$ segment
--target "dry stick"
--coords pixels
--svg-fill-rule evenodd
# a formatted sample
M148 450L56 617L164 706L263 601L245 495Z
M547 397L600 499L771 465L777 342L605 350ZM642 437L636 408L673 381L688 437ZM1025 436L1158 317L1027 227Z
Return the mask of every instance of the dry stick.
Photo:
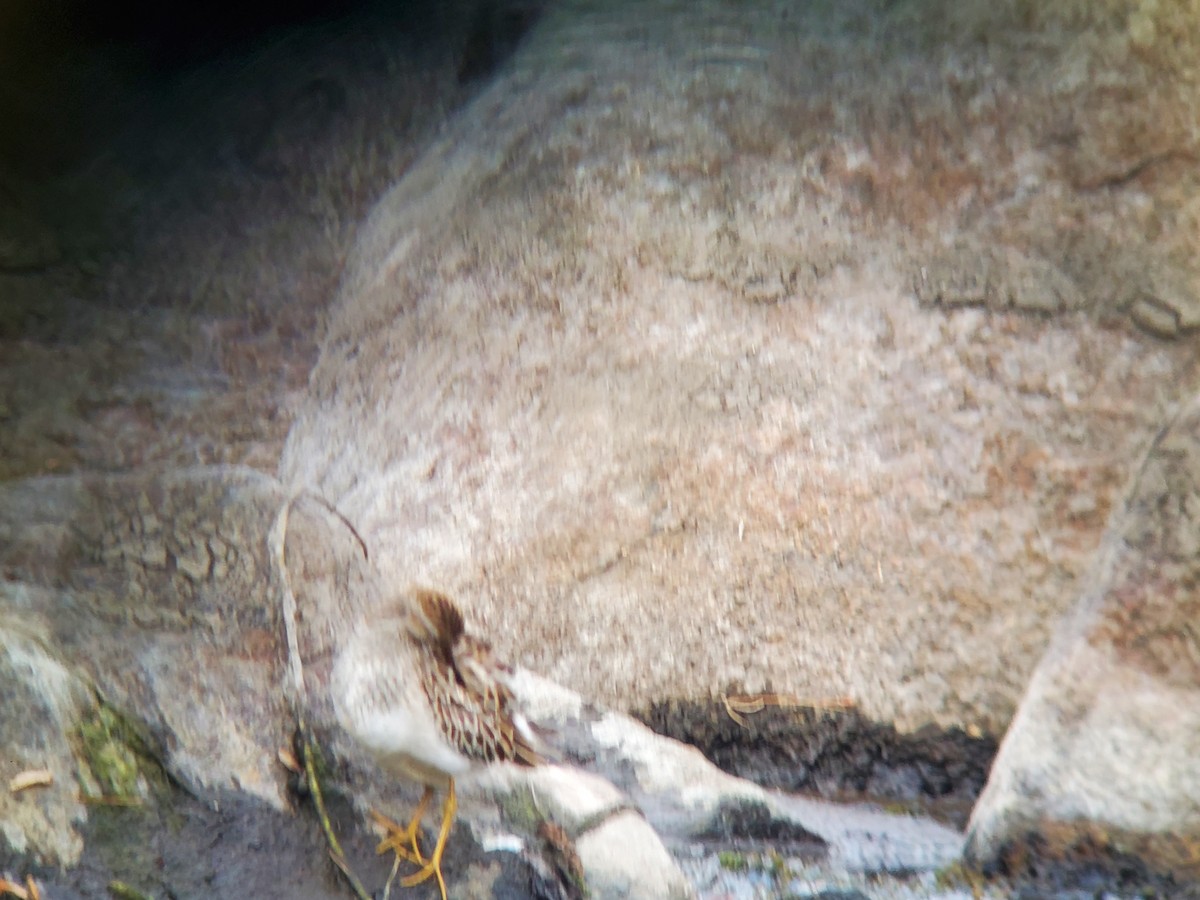
M829 709L835 710L851 708L857 705L851 697L842 697L818 699L803 699L790 694L772 693L761 693L748 695L728 695L722 694L720 698L728 715L742 727L748 729L749 725L743 714L747 715L756 713L769 706L784 708L804 708L816 710Z
M297 498L294 494L281 507L272 526L268 539L270 546L274 553L276 567L280 583L282 615L287 649L287 664L291 682L291 703L298 720L302 719L302 711L306 698L306 692L296 624L298 613L295 596L291 589L286 563L286 539L291 508Z
M366 543L350 520L323 497L311 489L305 489L293 498L292 502L301 497L306 497L315 501L342 522L355 538L362 550L364 561L369 561L369 555Z
M285 544L291 508L301 494L295 494L280 508L269 537L279 575L282 595L282 608L288 656L288 667L292 683L292 703L300 735L300 741L306 779L330 852L331 860L344 875L359 900L371 900L371 897L349 867L328 815L314 764L314 745L302 711L306 702L306 691L296 625L298 612L295 597L291 589L286 565ZM312 491L303 491L303 495L314 497L337 516L350 530L358 541L366 559L367 553L365 542L345 517Z
M334 831L326 809L314 762L313 744L302 716L299 723L303 761L308 787L313 799L323 831L330 848L330 857L333 862L345 876L356 896L361 900L371 900L371 896L354 874L346 860L342 849Z
M282 612L287 646L288 666L292 684L292 701L298 720L300 716L298 711L304 707L307 698L296 626L298 611L295 597L290 585L286 563L286 539L291 509L298 499L305 497L314 500L337 517L349 530L359 544L365 560L369 560L368 550L364 540L347 518L318 494L308 489L303 489L290 497L281 507L270 532L269 542L275 553L275 562L280 577Z

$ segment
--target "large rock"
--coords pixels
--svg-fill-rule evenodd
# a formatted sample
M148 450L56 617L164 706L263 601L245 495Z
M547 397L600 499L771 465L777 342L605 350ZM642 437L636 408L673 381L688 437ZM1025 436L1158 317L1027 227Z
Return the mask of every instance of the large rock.
M978 861L1022 868L1024 862L1048 856L1068 861L1113 860L1127 866L1132 858L1183 881L1200 883L1200 400L1198 396L1158 435L1138 472L1127 501L1117 510L1075 611L1065 622L1035 674L972 817L968 849Z
M1067 608L1137 451L1164 417L1192 348L1146 338L1122 315L1150 290L1144 260L1183 283L1193 255L1147 242L1148 223L1183 214L1194 169L1174 152L1154 156L1142 133L1118 124L1108 104L1123 84L1121 110L1159 110L1138 120L1183 148L1195 139L1176 123L1196 98L1134 52L1118 15L1029 22L1001 3L937 18L947 7L700 3L555 4L504 70L376 207L349 262L318 362L280 464L280 479L333 497L375 548L385 577L448 586L505 655L616 708L645 708L657 700L772 691L804 698L851 696L866 717L910 730L928 724L1002 734L1057 619ZM1105 88L1083 77L1091 59L1104 59Z
M0 777L6 780L24 769L51 768L55 775L53 790L67 795L49 803L46 794L0 795L9 846L44 862L74 864L82 849L76 829L88 820L83 806L73 806L76 757L89 764L76 736L85 714L99 703L136 723L138 738L184 787L201 798L229 791L244 792L278 810L291 807L277 749L291 744L297 696L287 672L283 555L296 550L297 537L313 534L304 512L288 517L289 499L275 480L253 470L218 467L124 476L33 479L0 489L0 563L7 577L0 585L0 638L6 651L15 707L6 705L6 752L0 759ZM305 614L303 649L316 661L344 616L354 615L356 597L370 596L360 577L344 570L357 545L342 550L335 532L323 533L296 565ZM342 587L338 600L323 590L334 570ZM318 520L329 513L314 503ZM70 816L50 814L65 807Z

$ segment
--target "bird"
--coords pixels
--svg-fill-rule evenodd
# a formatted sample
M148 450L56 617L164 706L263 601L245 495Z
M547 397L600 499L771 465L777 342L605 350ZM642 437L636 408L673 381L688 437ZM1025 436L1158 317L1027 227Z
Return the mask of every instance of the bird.
M412 887L436 876L442 899L448 898L440 864L457 807L454 780L481 766L504 761L530 767L546 762L546 750L530 722L518 708L508 681L513 671L493 654L490 644L467 632L461 610L445 593L417 585L398 593L374 615L364 618L338 654L330 680L335 713L343 729L372 755L386 773L417 780L426 787L413 817L404 827L374 810L371 817L386 831L376 853L395 852L397 867L401 858L417 865L420 870L400 880L403 887ZM421 819L436 789L445 791L441 824L431 856L422 855L417 838Z

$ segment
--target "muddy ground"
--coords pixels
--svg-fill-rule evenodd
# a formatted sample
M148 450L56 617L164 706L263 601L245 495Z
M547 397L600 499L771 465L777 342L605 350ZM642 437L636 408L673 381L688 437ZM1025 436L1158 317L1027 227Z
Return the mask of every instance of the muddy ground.
M959 729L943 730L930 725L913 733L899 733L893 726L874 722L853 710L767 707L745 716L719 702L669 701L654 706L639 717L654 730L698 747L716 766L769 788L847 801L866 800L933 816L962 829L984 784L999 742L994 736L971 736Z

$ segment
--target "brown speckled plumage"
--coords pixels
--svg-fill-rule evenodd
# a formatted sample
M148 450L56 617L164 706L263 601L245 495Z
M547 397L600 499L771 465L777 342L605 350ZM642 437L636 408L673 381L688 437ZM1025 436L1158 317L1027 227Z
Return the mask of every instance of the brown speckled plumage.
M438 726L447 741L469 759L484 762L509 761L532 766L544 761L514 721L514 703L511 691L504 682L512 671L496 659L487 642L466 634L461 614L451 600L443 594L427 589L416 589L413 597L417 610L409 630L411 639L426 652L418 653L419 680Z

